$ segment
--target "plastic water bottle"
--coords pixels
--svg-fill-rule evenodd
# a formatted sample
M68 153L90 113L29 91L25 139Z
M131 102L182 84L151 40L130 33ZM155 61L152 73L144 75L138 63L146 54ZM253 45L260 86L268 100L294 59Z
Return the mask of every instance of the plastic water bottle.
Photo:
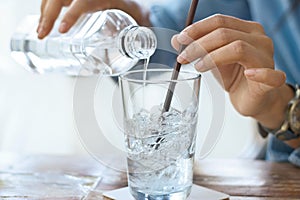
M36 29L39 19L39 15L31 15L25 18L11 38L11 54L14 59L29 70L39 73L59 73L76 76L79 75L87 76L92 75L107 75L111 76L118 75L129 70L132 67L141 59L148 59L154 52L157 45L157 41L154 33L149 28L138 26L135 20L125 12L119 10L111 9L97 12L83 16L77 22L67 33L63 34L57 32L59 23L56 23L51 33L44 39L40 41L37 37Z

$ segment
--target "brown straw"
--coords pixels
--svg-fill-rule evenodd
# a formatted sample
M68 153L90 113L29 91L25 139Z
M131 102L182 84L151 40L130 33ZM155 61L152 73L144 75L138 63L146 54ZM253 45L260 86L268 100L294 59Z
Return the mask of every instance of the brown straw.
M177 80L181 66L182 65L178 62L177 62L172 74L171 80L172 80L169 86L168 90L164 104L163 108L163 112L165 112L169 111L170 105L172 100L174 89L175 89L176 81L172 81L175 80ZM198 0L193 0L190 6L187 19L185 28L186 27L192 24L195 14L198 3ZM187 47L182 45L179 49L179 53L180 53Z

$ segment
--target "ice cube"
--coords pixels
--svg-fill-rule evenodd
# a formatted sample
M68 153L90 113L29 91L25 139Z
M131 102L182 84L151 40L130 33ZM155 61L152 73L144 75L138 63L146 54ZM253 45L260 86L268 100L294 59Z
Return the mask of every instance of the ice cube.
M156 122L156 125L158 121L159 122L161 120L162 108L161 106L155 106L151 108L150 113L150 118L151 122L155 124Z
M182 116L184 121L193 123L197 118L197 111L198 107L194 105L190 105L183 111Z

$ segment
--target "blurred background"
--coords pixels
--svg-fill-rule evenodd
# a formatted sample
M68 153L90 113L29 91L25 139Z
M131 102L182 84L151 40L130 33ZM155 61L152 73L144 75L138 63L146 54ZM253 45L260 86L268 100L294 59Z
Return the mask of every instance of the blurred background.
M1 28L0 49L0 151L28 154L88 154L88 148L81 139L80 135L89 133L78 133L74 117L73 103L74 87L77 78L61 75L46 74L44 75L34 74L25 70L22 66L16 63L10 56L10 38L19 23L26 15L33 14L39 14L41 0L28 0L24 1L12 0L8 1L4 0L0 0L0 11L1 15L0 24ZM216 141L214 147L210 153L205 155L211 158L256 158L263 148L265 141L258 136L255 122L249 118L243 117L236 113L232 107L226 94L221 94L225 97L218 102L212 101L212 91L209 91L209 74L204 74L201 95L199 116L198 143L198 152L200 152L208 132L211 127L213 115L222 115L216 119L221 123L221 128L214 139ZM110 91L117 89L114 81L108 78L101 81L100 95L95 95L95 98L99 98L98 104L95 108L95 114L99 125L103 134L108 137L117 133L120 135L120 130L114 119L115 115L111 113L112 101L114 93ZM99 141L99 148L105 152L109 152L109 146L107 142L114 142L114 137L107 140ZM225 112L218 113L218 110L212 108L218 105L223 107ZM147 4L151 4L152 0L146 0ZM220 88L218 92L223 92ZM153 0L154 3L159 1Z

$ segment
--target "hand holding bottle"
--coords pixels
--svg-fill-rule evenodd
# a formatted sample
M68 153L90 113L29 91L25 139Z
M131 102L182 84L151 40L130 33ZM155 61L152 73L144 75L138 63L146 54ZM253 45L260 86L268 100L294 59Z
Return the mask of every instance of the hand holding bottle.
M59 32L64 33L68 31L72 27L82 14L99 10L110 9L114 8L119 9L124 11L130 15L136 20L138 24L143 26L150 25L148 18L149 12L134 1L130 0L76 0L42 0L41 7L41 14L38 27L37 26L38 37L41 39L48 35L52 29L54 24L60 13L63 7L69 7L63 17L59 27Z
M44 40L38 40L36 32L32 29L37 25L39 17L38 15L27 16L12 36L11 41L11 54L14 59L29 70L34 72L43 73L57 73L74 76L106 75L111 76L118 75L128 70L136 64L141 59L148 59L154 52L156 48L156 37L153 31L146 27L138 26L136 21L129 15L121 10L113 9L104 10L84 15L74 24L69 32L62 34L57 32L57 25L56 23L54 29Z

